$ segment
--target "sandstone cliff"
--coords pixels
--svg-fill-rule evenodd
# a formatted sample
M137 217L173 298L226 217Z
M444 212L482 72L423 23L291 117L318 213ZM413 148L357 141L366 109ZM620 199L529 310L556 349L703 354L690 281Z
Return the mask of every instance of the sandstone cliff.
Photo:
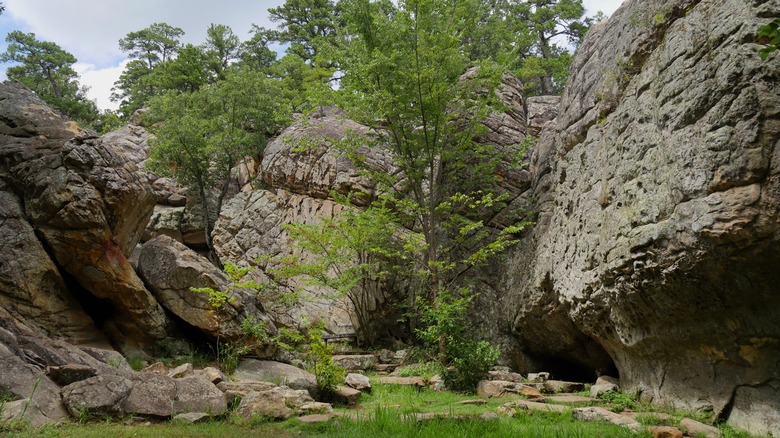
M780 200L780 58L775 56L764 62L758 57L755 29L780 14L779 1L741 1L655 0L626 2L609 20L593 27L576 56L556 124L543 133L534 157L534 195L538 214L536 229L517 251L510 265L508 300L513 329L526 354L562 357L595 369L603 368L605 351L619 370L622 387L641 390L644 398L715 413L738 427L761 433L780 431L780 272L779 214Z

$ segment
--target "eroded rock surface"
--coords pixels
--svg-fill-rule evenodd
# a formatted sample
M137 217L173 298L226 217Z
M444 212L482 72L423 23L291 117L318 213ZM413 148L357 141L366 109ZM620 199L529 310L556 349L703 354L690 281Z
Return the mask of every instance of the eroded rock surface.
M513 332L529 352L568 359L604 372L613 359L625 390L639 389L647 399L691 409L707 409L728 417L735 426L763 433L779 433L780 423L766 412L777 411L780 350L780 270L779 219L780 193L780 100L776 87L780 79L780 57L760 60L754 36L757 28L780 12L778 1L736 1L656 0L626 2L609 20L593 27L577 54L554 128L542 134L534 160L534 191L539 212L536 229L516 253L511 275ZM756 415L743 415L748 404Z

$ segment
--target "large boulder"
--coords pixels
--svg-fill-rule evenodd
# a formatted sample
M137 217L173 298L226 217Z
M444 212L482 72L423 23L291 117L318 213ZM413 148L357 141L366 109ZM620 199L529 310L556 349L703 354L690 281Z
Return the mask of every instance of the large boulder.
M306 371L291 365L273 361L250 359L244 359L240 363L233 376L236 380L253 381L264 381L286 386L296 390L307 390L312 397L317 396L319 392L315 376Z
M24 217L53 258L55 263L70 275L78 285L101 302L106 320L103 325L110 337L128 351L149 345L155 340L165 338L168 321L162 309L145 288L127 260L138 241L151 213L155 198L146 178L130 160L106 138L97 138L57 115L30 91L17 82L7 81L0 86L0 177L24 207ZM58 280L49 276L54 289Z
M778 1L743 1L653 0L625 2L608 21L593 26L579 49L554 127L542 135L534 156L534 196L538 213L536 229L519 247L509 265L509 292L505 303L512 330L526 352L539 357L559 357L596 371L608 372L611 358L625 390L641 390L644 398L689 409L701 409L729 419L733 425L760 433L780 434L777 412L780 351L780 269L780 215L780 96L776 90L780 77L780 56L759 59L755 30L777 15Z
M212 338L228 342L235 341L246 335L241 328L241 322L249 316L257 322L266 321L265 327L269 334L276 334L276 328L267 318L262 310L256 303L256 297L247 290L234 287L226 275L207 260L182 244L166 236L159 236L143 244L139 257L138 272L163 307L184 321ZM215 307L208 292L193 292L192 288L210 288L216 292L227 292L224 302Z
M272 295L264 299L263 304L275 321L287 326L299 326L303 323L301 314L311 323L322 321L330 333L354 333L355 329L351 318L352 308L348 301L333 298L334 291L312 285L304 278L272 279L265 271L276 266L268 261L257 261L258 257L283 257L294 256L304 259L310 257L299 249L285 228L287 224L298 223L313 224L324 218L332 218L346 207L330 200L315 198L278 189L273 191L259 190L238 194L224 206L214 232L214 246L222 260L230 260L242 264L257 264L258 268L249 275L261 284L269 284L268 291L280 288L285 291L302 290L303 299L292 308L284 305L276 305ZM375 308L387 301L387 297L378 292L370 301Z

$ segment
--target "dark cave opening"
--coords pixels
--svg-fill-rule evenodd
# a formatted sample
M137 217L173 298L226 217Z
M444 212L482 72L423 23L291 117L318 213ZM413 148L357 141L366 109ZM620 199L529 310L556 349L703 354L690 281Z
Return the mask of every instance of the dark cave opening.
M590 365L583 364L578 362L558 357L546 357L534 357L534 361L538 369L534 371L544 371L550 373L550 379L586 383L594 383L599 376L609 376L619 378L619 373L613 361L605 366L604 363L597 368Z
M92 319L95 325L98 329L102 330L106 322L114 319L120 314L111 301L107 299L102 299L95 296L80 284L76 278L65 270L60 268L59 270L67 288L71 295L79 304L82 308Z

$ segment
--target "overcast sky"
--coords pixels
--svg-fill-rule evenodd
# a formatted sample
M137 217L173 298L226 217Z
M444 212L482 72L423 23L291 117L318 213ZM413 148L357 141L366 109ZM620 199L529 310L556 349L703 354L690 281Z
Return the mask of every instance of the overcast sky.
M223 0L218 2L200 0L0 0L7 8L0 18L0 53L6 50L5 35L14 30L34 32L39 40L53 41L80 60L76 67L81 76L80 82L90 88L89 97L96 100L101 109L116 109L116 104L109 101L110 90L124 67L125 57L118 47L118 40L130 32L142 29L155 22L164 22L185 30L183 41L198 44L204 42L206 30L211 23L229 25L242 41L248 39L251 24L272 28L276 26L268 18L267 9L281 5L285 0ZM601 10L609 16L624 0L583 0L590 16ZM5 79L6 63L0 66L0 79Z

